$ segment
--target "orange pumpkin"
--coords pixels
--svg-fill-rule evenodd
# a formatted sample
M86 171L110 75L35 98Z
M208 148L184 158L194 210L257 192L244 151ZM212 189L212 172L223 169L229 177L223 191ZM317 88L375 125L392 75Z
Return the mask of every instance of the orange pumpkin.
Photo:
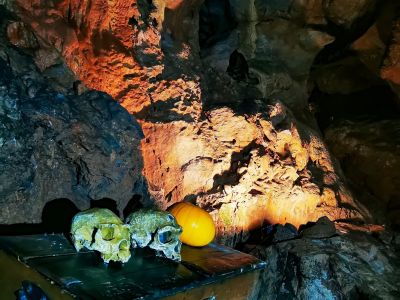
M215 226L213 221L209 213L202 209L190 203L185 202L181 202L174 205L169 209L170 213L176 218L177 222L183 229L183 231L179 239L184 243L191 246L198 246L196 247L204 246L211 242L215 236Z

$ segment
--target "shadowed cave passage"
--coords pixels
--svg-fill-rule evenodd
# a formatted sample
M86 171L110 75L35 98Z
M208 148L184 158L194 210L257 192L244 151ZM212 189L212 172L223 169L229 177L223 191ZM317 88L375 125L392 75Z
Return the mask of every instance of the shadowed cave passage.
M57 199L47 202L42 212L42 222L38 224L22 224L0 225L0 235L17 235L38 234L45 233L49 234L54 233L63 233L69 235L72 219L80 211L71 200L63 198L61 199ZM138 195L134 195L123 210L123 216L121 216L117 208L116 201L108 198L105 198L97 200L92 200L90 203L90 208L106 208L112 211L118 216L125 218L133 211L137 210L143 207L140 201L142 196Z
M388 85L382 84L383 85L373 86L361 91L356 91L348 95L340 94L330 94L322 92L316 87L313 91L310 97L309 102L321 130L323 131L329 127L332 123L344 120L357 120L368 119L372 121L387 119L397 119L398 117L399 109L395 102L396 96Z
M229 0L205 0L199 11L199 40L200 48L203 49L209 48L218 42L228 37L231 32L237 25L232 16L231 13L230 3Z
M131 213L142 208L143 208L143 206L141 202L139 201L143 198L139 195L134 195L129 201L126 206L123 210L123 215L121 216L124 219Z
M118 210L116 201L113 200L108 198L102 198L104 199L96 200L91 200L90 203L90 207L93 208L95 207L100 208L105 208L110 210L118 216L119 216L119 212Z
M0 225L0 235L23 235L28 234L51 233L69 233L70 228L72 219L75 214L79 212L79 209L75 206L71 200L63 198L65 199L56 199L48 202L45 206L42 213L42 223L38 224L22 224L4 225Z
M360 202L367 207L377 222L394 229L399 229L398 217L393 217L399 213L398 164L399 151L398 147L400 106L398 89L396 84L399 75L391 69L386 73L387 65L393 64L393 58L399 51L390 46L398 40L395 30L398 26L398 15L400 7L397 1L365 1L363 7L368 8L363 15L344 26L337 19L335 24L329 20L324 29L336 39L327 45L318 53L311 67L310 80L314 83L308 102L310 110L316 120L330 151L339 162L351 190Z

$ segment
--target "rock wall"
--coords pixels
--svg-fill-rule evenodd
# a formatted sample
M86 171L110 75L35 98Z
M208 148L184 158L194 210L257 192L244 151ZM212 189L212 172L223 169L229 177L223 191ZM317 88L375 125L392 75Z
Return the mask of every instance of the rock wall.
M359 190L368 190L362 185L355 189L363 204L353 195L338 164L325 146L313 114L319 108L308 102L310 91L318 89L336 101L338 93L352 97L354 92L365 91L369 85L388 86L397 92L398 4L390 0L289 0L285 1L197 0L110 1L46 0L0 1L1 30L0 39L0 167L6 171L0 175L0 223L39 222L41 211L46 202L55 198L69 198L81 209L87 208L91 200L106 198L115 199L121 211L133 195L140 194L144 205L155 205L163 209L179 201L193 201L211 213L217 225L219 242L236 246L267 261L268 267L261 275L254 299L363 299L368 298L397 299L399 295L399 236L382 226L372 225L356 226L348 223L375 221L385 223L389 219L395 223L397 209L397 121L356 121L330 127L325 133L332 150L339 158L349 178L373 187L367 198ZM391 144L379 139L389 133Z
M7 34L10 42L21 49L28 41L23 27L29 28L37 41L46 41L33 54L37 67L44 71L52 67L51 54L65 62L73 72L87 87L107 92L138 119L145 136L141 145L144 163L144 172L153 201L162 209L181 200L194 201L211 212L217 224L220 240L232 245L246 239L249 231L266 223L291 222L297 226L326 214L332 219L367 220L371 216L348 190L340 170L324 145L307 106L309 70L316 55L325 45L333 41L332 36L323 31L307 26L315 21L316 10L304 11L302 2L275 2L267 5L258 1L230 1L232 23L236 24L205 46L199 43L199 24L210 24L210 18L199 12L201 1L112 1L27 1L17 0L10 6L23 24L21 30L10 27ZM221 13L221 8L208 1L210 15ZM14 35L22 35L23 42L14 39ZM320 21L327 18L325 9ZM358 16L349 16L347 23Z
M333 153L339 158L348 178L352 181L359 193L365 199L364 202L374 214L378 222L399 228L400 224L398 217L400 206L400 196L398 188L400 184L399 172L400 164L400 136L399 138L400 126L399 121L395 119L378 121L374 120L346 121L339 122L329 127L326 131L326 139Z
M366 14L356 25L345 30L334 33L336 40L319 54L313 67L310 78L315 82L315 91L311 98L320 127L324 130L325 139L333 154L339 159L346 176L351 182L352 189L358 197L374 214L376 222L398 228L398 222L394 216L398 212L397 177L397 167L399 163L397 147L400 136L398 130L399 109L398 68L399 30L400 2L388 0L377 2L372 14Z
M258 246L247 245L247 251L267 261L267 268L261 276L258 287L252 299L398 299L400 291L398 286L400 261L398 255L400 239L398 233L388 232L379 226L361 227L351 226L339 223L335 225L321 218L317 223L302 230L298 233L294 230L289 230L289 226L277 225L268 242Z
M70 199L80 210L90 208L90 201L108 198L116 201L121 212L134 195L141 195L145 202L147 193L145 180L141 173L143 162L140 150L140 144L143 134L135 118L104 92L86 91L84 87L58 56L45 56L45 60L52 59L52 64L42 69L41 43L27 25L15 20L0 7L1 22L0 77L0 220L0 224L31 223L40 223L45 203L57 199Z
M391 0L383 1L355 1L348 5L342 4L343 9L353 14L357 10L358 17L350 24L344 24L338 27L330 27L329 31L335 36L336 40L324 54L325 61L320 61L315 66L315 74L311 74L316 81L318 89L329 94L349 94L375 86L389 85L397 95L396 101L399 105L399 75L398 70L399 58L399 30L400 2ZM351 6L356 4L361 6L356 10ZM338 26L339 22L333 22Z

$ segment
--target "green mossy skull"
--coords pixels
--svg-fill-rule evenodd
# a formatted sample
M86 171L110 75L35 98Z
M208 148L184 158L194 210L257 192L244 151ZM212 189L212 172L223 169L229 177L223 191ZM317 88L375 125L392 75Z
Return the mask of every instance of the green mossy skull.
M111 211L103 208L94 208L79 213L72 219L71 234L72 240L77 251L79 251L84 247L90 250L95 250L100 252L103 260L107 263L113 261L127 262L131 256L130 249L130 235L128 226L123 224L122 220Z
M179 237L182 232L182 228L177 223L174 217L169 213L164 211L150 210L142 209L131 214L127 217L126 222L128 224L131 237L132 246L142 248L147 246L155 250L157 255L161 256L163 255L168 258L176 261L180 261L181 257L180 253L182 244Z

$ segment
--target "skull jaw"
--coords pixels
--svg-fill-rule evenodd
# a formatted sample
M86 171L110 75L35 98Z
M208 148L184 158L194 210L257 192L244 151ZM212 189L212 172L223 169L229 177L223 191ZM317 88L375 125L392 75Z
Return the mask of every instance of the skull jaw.
M164 256L172 260L177 261L181 261L181 256L180 254L182 242L178 239L182 231L181 227L177 228L170 226L164 226L166 227L159 228L155 234L153 242L148 246L155 250L158 256Z
M104 262L108 263L111 261L126 263L131 257L130 248L131 243L130 242L129 230L127 226L123 225L105 224L107 225L100 225L95 235L95 240L92 246L93 250L99 251Z
M125 263L129 260L131 256L131 252L128 250L120 250L120 251L116 253L110 252L112 253L101 253L101 256L103 260L105 263L109 263L111 261Z
M182 232L182 229L176 221L173 215L164 211L143 209L132 213L127 217L125 222L130 229L132 247L134 248L138 247L143 248L146 246L155 250L157 255L165 257L177 261L181 261L180 249L181 251L181 244L179 237Z
M182 243L181 242L177 242L167 246L168 247L162 247L162 248L158 246L149 245L149 247L155 250L156 250L156 255L161 257L165 257L174 261L179 262L181 261L181 256L180 252Z

